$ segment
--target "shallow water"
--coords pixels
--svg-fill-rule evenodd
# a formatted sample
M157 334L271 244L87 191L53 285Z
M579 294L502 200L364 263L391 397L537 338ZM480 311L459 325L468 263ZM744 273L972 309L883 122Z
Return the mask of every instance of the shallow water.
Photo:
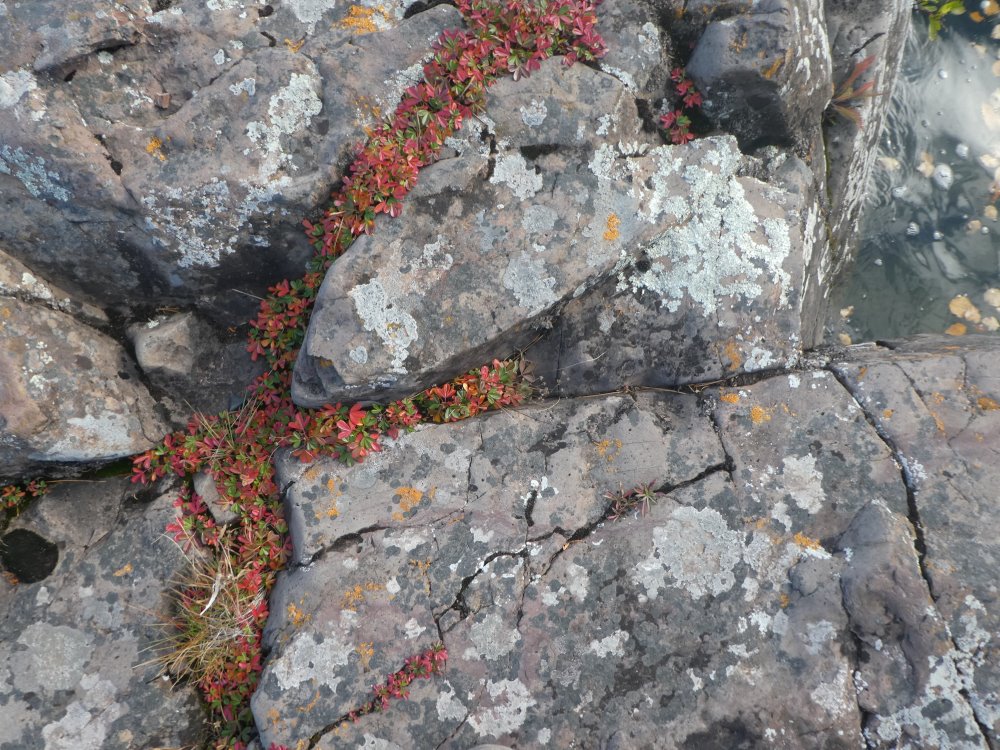
M997 16L978 24L962 19L946 28L935 41L928 40L924 17L916 15L869 189L856 265L850 269L834 295L835 304L829 326L832 335L845 334L855 341L882 339L918 333L941 333L960 322L967 332L992 329L1000 314L996 289L1000 284L1000 223L997 219L1000 193L1000 40L991 38ZM968 296L968 303L954 300L957 295Z

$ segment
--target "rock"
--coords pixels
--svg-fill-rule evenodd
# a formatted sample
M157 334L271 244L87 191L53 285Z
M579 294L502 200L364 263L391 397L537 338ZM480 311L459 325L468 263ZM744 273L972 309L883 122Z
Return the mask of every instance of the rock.
M494 159L467 146L464 154L429 167L410 199L406 222L384 221L375 236L359 239L326 276L297 366L293 396L301 405L407 395L527 343L543 324L556 327L532 353L550 385L561 393L600 392L608 382L671 385L794 363L801 343L799 301L804 262L822 239L807 168L799 162L788 162L774 186L740 174L751 168L729 138L708 138L683 147L649 146L620 84L580 66L564 71L552 60L519 88L498 84L493 94L502 102L492 136L498 152ZM620 343L601 368L608 377L597 381L586 365L607 353L609 338Z
M173 685L157 677L158 667L150 661L161 633L154 618L166 616L162 597L170 579L187 564L178 548L163 535L163 528L175 515L170 496L162 496L143 506L130 497L127 477L88 483L59 484L18 518L4 539L14 534L36 534L59 550L53 570L39 580L11 585L8 579L0 579L0 744L3 750L37 750L57 748L94 748L121 749L198 744L207 730L194 688Z
M890 448L868 423L865 413L832 373L817 369L772 376L744 387L709 390L702 398L656 393L558 401L455 425L425 427L386 446L373 463L347 468L326 461L301 466L282 458L281 478L298 566L280 577L265 638L272 650L253 706L264 744L312 737L318 748L381 742L389 746L565 746L581 736L593 737L594 746L702 748L708 743L845 748L862 743L862 724L876 740L888 725L869 722L856 698L857 680L875 673L862 663L854 632L878 633L872 596L897 597L915 616L929 600L910 541L906 489ZM450 652L446 674L412 685L410 700L351 724L338 723L371 697L370 687L440 638ZM609 520L606 495L650 482L663 492L647 510ZM925 709L911 681L878 693L902 717ZM908 640L939 656L941 622L917 618ZM898 568L902 589L880 588Z
M832 89L830 53L822 3L817 0L768 0L742 13L709 23L700 37L686 68L687 73L704 97L702 111L725 130L736 135L744 152L769 144L792 145L808 148L830 98Z
M929 585L935 608L929 616L943 619L942 629L950 635L947 660L935 652L927 682L913 686L917 698L929 706L942 689L951 696L954 722L975 738L977 722L991 747L1000 743L1000 687L1000 603L992 570L1000 557L1000 526L993 511L996 485L995 435L1000 434L1000 387L996 376L1000 345L994 336L964 336L959 346L953 338L927 336L890 344L891 348L875 347L849 350L848 356L832 365L864 408L869 418L896 452L912 496L910 518L917 524L920 570ZM885 710L879 734L889 741L897 735L906 718ZM924 727L921 736L935 743L945 718ZM967 702L975 715L975 723L963 708Z
M935 606L919 568L911 526L876 501L860 511L837 545L850 557L841 575L844 604L860 653L860 665L854 676L859 705L866 717L864 735L869 747L878 747L901 740L904 726L907 740L926 746L982 747L982 736L971 707L963 692L967 688L953 658L953 645L948 628Z
M137 363L147 375L158 374L166 376L189 376L196 360L195 356L201 331L194 314L188 313L154 318L146 323L130 327L128 334L134 347Z
M158 391L158 402L169 409L175 425L186 425L193 412L212 414L240 407L247 395L247 387L255 376L263 372L263 362L252 362L246 348L245 329L232 329L224 333L216 331L215 327L195 312L158 315L143 323L134 324L128 331L139 366Z
M213 518L218 525L226 525L238 520L239 516L236 512L232 510L231 503L225 503L214 479L206 471L200 471L194 475L193 482L194 493L200 497L207 505Z
M723 460L718 441L707 422L699 418L694 400L642 397L638 400L616 397L502 413L474 422L424 428L390 445L372 461L349 468L327 460L304 466L293 459L282 459L279 474L282 486L292 481L285 503L294 547L293 561L302 565L284 574L274 593L266 638L273 652L253 704L264 745L312 734L366 700L371 683L438 639L438 624L453 626L462 618L464 587L489 567L505 575L528 562L542 570L547 559L578 531L598 523L605 509L604 493L645 483L676 485L697 476L706 466L718 467ZM319 689L323 695L307 714L295 709L311 700Z
M830 243L825 249L828 255L817 258L817 278L808 282L814 294L828 295L832 280L838 278L853 257L857 231L866 196L866 187L877 156L877 147L889 108L911 22L912 6L899 0L880 0L861 4L853 0L834 0L825 4L835 89L850 76L855 66L869 56L874 58L868 70L855 86L871 80L878 95L850 100L845 104L856 109L864 124L860 129L846 117L835 117L825 126L824 141L830 171L824 176L829 198L829 219Z
M75 299L66 291L33 274L27 267L6 253L0 250L0 296L17 298L25 302L39 303L68 314L90 325L99 327L109 325L109 319L102 309Z
M659 179L664 190L675 185L684 151L626 160L607 140L641 152L646 138L641 135L634 101L618 80L580 65L568 68L550 59L521 86L499 83L491 90L491 100L503 102L483 141L479 141L479 126L471 123L452 144L463 153L428 167L409 198L405 221L383 220L374 235L359 238L329 271L320 290L296 370L293 396L299 404L316 406L330 401L401 397L452 376L525 342L541 319L574 295L582 294L612 272L631 247L653 239L668 221L685 212L676 204L665 205L666 193L635 189L644 177Z
M599 68L620 81L639 98L651 101L662 98L669 75L670 65L668 36L646 6L635 0L623 0L601 7L599 29L608 49L607 54L598 61Z
M585 295L571 301L548 332L533 343L528 355L542 381L553 394L568 395L606 392L623 386L675 387L679 384L717 380L738 373L754 372L795 364L801 349L813 344L803 329L822 309L801 300L803 267L825 242L808 170L794 155L769 167L740 156L733 139L707 138L682 147L656 149L655 155L675 157L680 183L670 185L667 202L677 212L678 222L621 267L615 276ZM757 171L770 178L768 183L745 175Z
M322 202L350 159L361 127L379 119L372 107L389 114L429 51L428 40L459 21L455 9L441 7L402 22L391 13L380 34L365 35L367 25L349 22L349 7L296 2L286 11L261 15L250 2L213 2L176 4L154 13L146 3L134 3L123 30L140 30L123 41L74 41L63 55L58 79L30 68L20 52L5 51L0 57L0 123L0 204L17 207L0 231L0 241L29 268L87 300L129 311L154 299L160 304L199 305L228 321L247 317L255 303L231 290L243 288L257 294L282 275L297 276L311 251L300 224ZM20 9L0 19L19 28L30 20ZM384 82L375 103L364 97L374 81ZM54 18L62 16L48 1L34 4ZM109 8L97 12L124 18L125 13Z
M151 11L147 0L129 0L113 3L106 0L84 0L74 5L72 13L66 13L62 5L51 0L38 0L37 2L5 4L5 12L0 13L0 30L5 38L21 40L19 44L3 52L7 69L29 68L36 73L62 71L80 59L99 51L137 44L144 19Z
M165 430L154 409L154 403L121 348L108 337L58 311L6 297L0 299L0 476L17 476L42 470L57 471L69 464L95 464L135 454L151 446Z

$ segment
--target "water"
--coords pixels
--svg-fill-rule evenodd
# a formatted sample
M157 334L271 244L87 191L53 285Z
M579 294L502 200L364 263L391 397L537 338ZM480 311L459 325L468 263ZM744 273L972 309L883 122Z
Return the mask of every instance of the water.
M996 15L978 24L966 19L947 19L945 29L935 41L928 40L925 19L916 15L869 189L857 261L835 293L830 330L844 342L881 339L924 333L988 331L1000 325L1000 224L1000 38Z

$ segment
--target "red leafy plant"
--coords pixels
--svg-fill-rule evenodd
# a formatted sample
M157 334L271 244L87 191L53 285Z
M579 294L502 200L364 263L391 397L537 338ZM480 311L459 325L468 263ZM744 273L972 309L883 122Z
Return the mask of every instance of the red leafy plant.
M667 129L672 143L677 144L687 143L695 138L694 134L690 132L691 122L691 114L699 109L703 101L701 94L697 91L692 81L688 78L683 68L675 67L671 72L671 81L673 82L678 104L673 110L661 115L660 122L663 127Z
M858 86L854 86L875 61L876 57L872 55L865 58L856 64L847 78L837 86L829 105L833 111L850 120L860 129L863 125L862 117L858 108L862 99L878 96L881 93L874 90L875 82L870 80Z
M47 483L39 478L25 483L15 484L10 484L0 487L0 530L11 519L20 514L31 501L40 497L48 491Z

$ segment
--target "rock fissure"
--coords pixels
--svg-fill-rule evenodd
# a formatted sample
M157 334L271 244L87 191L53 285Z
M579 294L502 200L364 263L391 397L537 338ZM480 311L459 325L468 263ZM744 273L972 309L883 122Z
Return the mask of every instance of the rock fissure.
M905 489L908 515L908 520L914 535L914 547L917 554L919 568L932 600L935 599L931 576L926 568L926 558L927 548L917 500L916 480L913 475L908 461L892 437L866 405L864 399L836 369L831 367L827 369L850 396L861 411L869 425L887 447L900 470L901 481Z

